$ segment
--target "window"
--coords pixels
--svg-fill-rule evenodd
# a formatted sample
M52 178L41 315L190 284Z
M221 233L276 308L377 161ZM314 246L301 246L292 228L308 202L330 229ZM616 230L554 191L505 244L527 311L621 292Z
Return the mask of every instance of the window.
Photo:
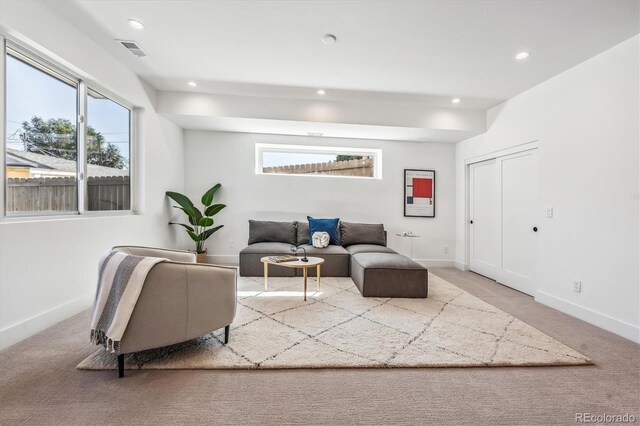
M381 179L381 159L382 153L380 149L364 149L341 147L307 146L295 145L262 144L256 144L256 174L278 174L302 176L318 176L351 177Z
M52 71L14 53L6 55L6 150L5 154L6 170L6 214L32 212L74 212L78 210L77 195L77 161L78 151L76 127L78 84Z
M130 114L130 110L93 90L88 90L86 151L87 155L87 207L89 211L112 210L130 210Z
M5 216L76 214L94 211L131 210L131 128L132 110L93 84L85 81L13 45L7 47L5 57L6 78L5 165Z

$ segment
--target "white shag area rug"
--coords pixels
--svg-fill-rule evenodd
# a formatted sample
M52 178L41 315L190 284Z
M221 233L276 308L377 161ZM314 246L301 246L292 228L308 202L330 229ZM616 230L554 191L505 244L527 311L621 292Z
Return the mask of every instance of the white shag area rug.
M427 299L363 298L350 278L321 278L321 290L317 292L315 278L309 278L308 300L304 303L302 295L302 278L269 278L269 290L265 292L262 277L239 277L237 315L231 328L229 345L223 345L223 329L196 339L168 347L126 355L126 369L236 369L441 367L582 365L592 363L588 358L523 322L430 273L429 278L429 295ZM115 369L117 365L116 355L100 349L79 363L78 369L96 370Z

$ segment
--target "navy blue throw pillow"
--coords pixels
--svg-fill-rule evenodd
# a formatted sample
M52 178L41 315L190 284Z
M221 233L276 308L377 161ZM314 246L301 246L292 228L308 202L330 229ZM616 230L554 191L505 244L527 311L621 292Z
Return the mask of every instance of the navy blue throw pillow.
M309 224L309 233L310 239L309 244L312 244L312 237L315 232L328 232L330 239L330 245L339 245L340 243L338 234L338 230L339 218L323 219L313 218L309 216L307 217Z

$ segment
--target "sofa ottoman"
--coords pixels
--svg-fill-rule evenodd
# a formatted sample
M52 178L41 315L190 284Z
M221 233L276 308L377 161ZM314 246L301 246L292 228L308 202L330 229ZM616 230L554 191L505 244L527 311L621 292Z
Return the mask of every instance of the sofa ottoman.
M345 248L350 255L353 255L361 253L398 253L391 248L384 246L380 245L368 244L354 244L356 245L351 245Z
M424 298L428 296L428 270L407 257L396 253L363 252L351 255L350 266L351 276L358 289L364 297Z

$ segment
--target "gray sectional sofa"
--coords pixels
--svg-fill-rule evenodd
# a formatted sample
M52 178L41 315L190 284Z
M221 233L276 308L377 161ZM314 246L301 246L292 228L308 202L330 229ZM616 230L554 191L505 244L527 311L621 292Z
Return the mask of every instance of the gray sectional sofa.
M309 244L310 237L308 223L300 221L282 222L249 220L250 231L249 245L240 252L239 269L240 276L262 276L264 269L260 259L265 256L291 254L291 246L304 247L308 256L320 257L325 260L321 270L322 276L337 277L351 277L362 295L366 297L387 297L426 298L428 291L428 273L427 269L410 259L386 247L386 233L382 225L341 222L339 226L340 245L330 245L324 248L316 248ZM293 268L273 267L269 269L269 276L292 277L301 274L301 270ZM315 276L315 268L309 268L309 276Z

